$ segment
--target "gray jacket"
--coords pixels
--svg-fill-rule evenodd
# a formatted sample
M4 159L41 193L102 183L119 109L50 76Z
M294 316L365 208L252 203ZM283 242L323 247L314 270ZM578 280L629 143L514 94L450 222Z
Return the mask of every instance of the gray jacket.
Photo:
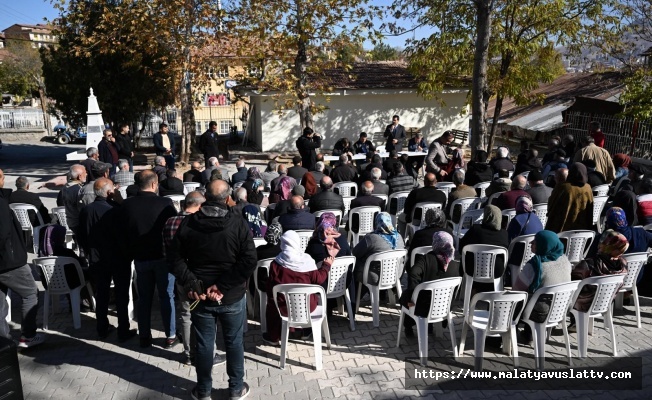
M450 161L447 156L447 147L441 144L438 140L434 140L429 147L428 153L425 160L426 166L426 171L429 172L437 173L441 170L440 165L446 164Z

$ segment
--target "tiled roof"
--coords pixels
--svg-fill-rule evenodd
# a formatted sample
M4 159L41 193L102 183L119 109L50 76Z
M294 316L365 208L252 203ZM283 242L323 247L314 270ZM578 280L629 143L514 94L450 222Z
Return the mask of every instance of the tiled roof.
M354 63L349 71L342 68L324 70L324 77L332 86L338 89L360 89L383 88L416 88L418 82L414 76L408 71L406 62L398 61L387 61L383 62Z

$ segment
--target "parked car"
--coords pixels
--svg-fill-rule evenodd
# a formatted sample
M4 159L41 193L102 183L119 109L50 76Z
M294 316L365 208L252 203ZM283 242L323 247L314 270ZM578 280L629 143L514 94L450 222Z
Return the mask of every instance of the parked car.
M61 127L55 130L55 142L60 144L64 144L73 143L77 141L81 142L86 141L87 133L83 131L81 127L80 127L75 130L65 129Z

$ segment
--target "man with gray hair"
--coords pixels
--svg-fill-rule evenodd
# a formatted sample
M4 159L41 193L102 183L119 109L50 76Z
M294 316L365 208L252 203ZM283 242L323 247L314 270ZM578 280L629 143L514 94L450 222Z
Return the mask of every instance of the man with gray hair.
M350 209L366 206L376 206L381 208L381 211L384 211L386 203L384 199L373 195L374 189L374 184L370 181L364 181L360 187L360 190L357 197L351 201Z
M256 207L260 214L260 207L258 204L247 202L247 190L242 187L234 190L233 200L237 203L232 207L232 211L238 214L238 215L242 215L242 212L245 206L251 205Z
M341 195L334 192L333 188L334 184L331 178L325 175L320 182L320 186L322 191L316 194L310 199L309 206L312 213L323 210L332 209L337 209L341 210L344 216L345 209L344 202Z
M320 182L323 177L327 175L324 174L325 165L323 161L317 161L315 164L314 170L309 172L313 177L315 180L315 182Z
M166 172L168 168L166 167L167 161L166 157L162 156L156 156L154 160L154 167L151 169L157 174L159 183L166 179L167 179L167 177Z
M518 198L523 196L527 197L531 199L530 195L525 191L527 181L525 177L521 175L517 175L512 181L511 188L509 191L504 192L497 197L493 201L493 205L494 205L501 209L501 211L509 209L514 209Z
M94 190L94 186L93 186L95 179L82 187L81 191L79 193L79 199L83 206L87 206L94 201L96 196ZM109 178L110 169L112 168L111 164L105 163L99 161L93 164L92 170L93 174L99 178Z
M118 159L118 165L119 171L114 175L113 180L115 184L121 187L126 187L130 185L134 184L134 173L129 171L130 166L128 160L124 159Z
M332 170L330 174L331 179L334 183L345 182L352 182L356 180L357 176L357 172L355 168L351 165L349 160L349 156L343 153L340 157L340 161L339 165Z
M222 177L225 181L229 182L228 172L226 168L222 168L217 157L212 157L208 159L210 167L209 167L204 170L201 174L201 181L204 185L211 181L211 176L214 170L220 170Z
M455 210L451 210L452 203L456 200L464 198L475 198L477 194L474 188L464 184L465 176L464 170L458 169L452 174L452 181L456 186L456 188L452 189L448 196L445 212L448 218L452 219L453 222L458 223L461 216L461 210L457 206Z
M29 182L27 177L23 176L19 176L16 180L16 191L13 191L9 197L9 204L21 203L34 205L38 211L45 225L46 224L50 223L51 219L48 210L43 204L39 196L35 193L29 192ZM37 214L30 210L29 213L30 220L33 226L39 226Z
M168 258L179 284L184 287L184 293L190 301L200 300L192 313L192 321L197 341L195 362L198 385L192 389L191 396L196 399L210 399L212 387L212 371L216 333L216 323L219 319L226 351L227 371L231 399L241 399L249 394L249 385L244 382L245 368L244 360L243 329L246 319L246 287L256 267L257 255L250 229L245 219L229 211L227 203L231 191L228 183L222 180L214 180L207 185L206 200L199 211L185 218L180 225L167 252Z
M373 167L370 172L370 179L367 179L372 183L374 188L373 190L373 194L381 194L389 196L390 189L388 185L380 181L382 176L383 170L377 167ZM363 181L360 186L361 187L365 181ZM359 177L363 178L364 174Z
M247 167L246 167L244 159L240 159L236 162L236 166L237 172L232 175L231 178L231 185L234 185L239 182L244 182L247 178Z
M263 181L265 190L269 190L272 180L280 176L277 170L277 162L274 160L269 160L268 163L267 168L262 172L260 174Z
M290 230L313 230L315 227L315 216L305 208L303 197L295 195L290 198L291 206L287 213L280 216L278 220L282 227L284 232Z
M509 151L507 147L501 146L496 151L496 156L489 163L495 175L499 170L514 171L515 168L513 162L509 158Z
M88 258L90 269L96 288L96 307L97 333L100 339L106 339L115 328L109 324L108 315L108 308L111 282L114 281L116 308L118 319L118 341L123 342L135 336L137 331L130 329L130 321L128 313L129 293L129 282L131 278L131 272L130 263L116 250L120 245L117 239L120 234L121 227L116 223L118 210L114 209L112 199L114 192L113 182L107 178L103 177L93 181L94 201L82 209L79 216L80 224L79 244Z
M86 180L82 183L87 183L95 179L92 173L92 166L95 162L99 161L99 153L97 147L89 147L86 151L87 159L82 161L80 164L83 165L86 170Z
M70 179L67 183L65 188L60 191L57 197L57 207L65 206L66 218L68 227L76 237L79 223L79 213L82 206L83 206L80 201L80 193L83 186L87 180L87 173L85 167L80 164L73 164L69 169L69 173L68 174Z

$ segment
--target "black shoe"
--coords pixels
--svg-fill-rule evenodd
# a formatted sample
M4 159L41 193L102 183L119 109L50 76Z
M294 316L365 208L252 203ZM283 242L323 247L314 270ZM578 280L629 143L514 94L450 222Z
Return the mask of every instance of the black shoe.
M137 335L137 330L135 329L131 329L126 332L127 333L121 334L119 332L118 337L118 343L123 343L129 340Z
M249 395L250 391L249 385L245 382L244 384L243 382L243 387L240 391L236 392L231 392L230 399L233 400L240 400L245 398Z
M100 333L98 333L98 335L101 340L105 340L115 329L115 326L111 325L109 325L105 331Z
M226 359L222 357L218 354L215 354L213 361L213 365L221 365L226 363Z
M179 339L176 337L172 338L167 338L164 344L163 348L165 349L169 349L173 347L179 343Z
M267 333L263 333L262 337L263 343L269 346L277 347L281 344L280 343L279 341L272 341L269 337Z
M443 320L441 324L442 324L442 328L445 329L448 327L448 320L446 319L444 320Z
M210 400L211 398L210 393L207 395L203 394L199 394L196 387L192 389L191 394L191 398L194 400Z
M432 324L428 324L428 326L427 330L428 334L432 334L433 332L433 326Z
M404 327L405 331L405 336L408 338L414 338L414 332L412 327Z
M152 338L150 337L140 337L140 347L143 348L147 348L151 347L152 343Z
M190 357L190 355L184 354L182 354L182 359L181 363L188 366L193 365L194 361L193 358Z

